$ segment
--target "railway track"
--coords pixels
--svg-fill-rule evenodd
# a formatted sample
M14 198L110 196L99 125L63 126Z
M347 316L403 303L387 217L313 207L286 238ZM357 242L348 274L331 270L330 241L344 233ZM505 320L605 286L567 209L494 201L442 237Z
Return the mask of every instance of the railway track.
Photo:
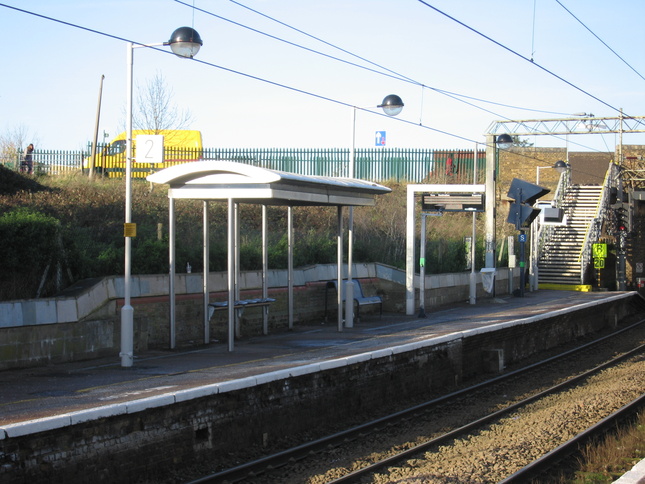
M394 467L396 472L408 475L402 469L414 461L413 467L422 467L420 463L428 452L436 454L443 447L451 445L459 438L462 442L495 425L502 419L534 404L585 382L606 370L629 361L642 362L643 345L626 350L630 341L643 339L644 320L608 336L536 363L380 418L296 447L286 450L195 480L190 483L221 482L231 483L238 482L391 482L397 478L382 476L383 469ZM555 462L581 442L568 445L553 446L548 459L505 474L510 482L529 482L530 477L549 468L548 462ZM379 457L360 458L347 457L357 448L379 448L389 446L389 450L374 450L371 454ZM406 428L416 429L417 437L407 442L396 435ZM313 478L311 470L325 465L334 470ZM575 376L569 376L571 367L580 365L584 359L586 371L576 370ZM614 351L614 346L623 348L620 355L609 357ZM433 482L433 476L427 474L422 476L424 482ZM378 443L366 445L362 442L372 439ZM308 481L303 478L304 469L310 477ZM606 360L599 364L585 360ZM554 447L562 447L557 456ZM632 335L636 332L640 332L638 339ZM447 416L458 412L459 417Z
M602 420L546 454L525 466L503 480L498 484L512 484L529 483L533 481L540 480L546 475L553 474L558 470L561 463L572 456L578 454L585 445L601 437L605 434L614 430L625 422L633 420L635 416L645 408L645 394L640 396Z

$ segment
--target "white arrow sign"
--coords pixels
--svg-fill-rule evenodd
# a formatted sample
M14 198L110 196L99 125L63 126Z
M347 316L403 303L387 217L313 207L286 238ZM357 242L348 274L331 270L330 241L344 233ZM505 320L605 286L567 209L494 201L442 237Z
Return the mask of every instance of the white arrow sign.
M375 145L378 146L385 146L386 142L386 132L384 131L376 131L375 136Z

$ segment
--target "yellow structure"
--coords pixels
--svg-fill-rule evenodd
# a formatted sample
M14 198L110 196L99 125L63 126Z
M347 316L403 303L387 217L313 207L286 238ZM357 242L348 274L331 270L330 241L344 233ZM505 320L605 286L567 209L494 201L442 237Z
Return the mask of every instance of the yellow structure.
M132 177L143 178L155 171L179 164L201 160L203 156L202 136L200 131L194 130L134 130L133 135L133 154ZM95 156L94 172L112 177L122 177L125 171L126 159L126 133L124 132L116 137ZM142 163L137 163L136 146L136 139L138 135L164 135L164 162L160 164ZM90 168L91 157L84 158L83 167L84 171Z

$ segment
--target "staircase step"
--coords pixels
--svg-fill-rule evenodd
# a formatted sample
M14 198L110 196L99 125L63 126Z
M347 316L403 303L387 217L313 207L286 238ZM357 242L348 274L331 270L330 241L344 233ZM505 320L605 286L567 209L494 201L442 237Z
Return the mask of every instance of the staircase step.
M568 284L580 284L580 252L585 240L590 224L594 221L603 187L597 186L570 186L565 195L562 207L565 211L567 222L567 226L553 226L547 240L544 245L538 261L538 267L539 283Z

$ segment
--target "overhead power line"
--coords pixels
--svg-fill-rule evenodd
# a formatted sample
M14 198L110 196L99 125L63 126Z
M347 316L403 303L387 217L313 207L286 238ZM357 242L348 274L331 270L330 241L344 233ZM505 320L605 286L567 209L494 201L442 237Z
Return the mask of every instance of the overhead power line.
M455 99L460 98L470 99L479 102L496 105L518 110L558 115L566 115L571 114L511 105L483 99L449 91L427 85L375 62L298 28L234 0L228 0L233 3L254 13L337 50L369 64L381 70L375 69L334 56L273 35L232 20L205 9L196 7L182 0L174 0L175 2L213 17L275 40L342 63L401 81L406 82L426 88ZM467 103L471 106L501 117L502 115L489 111L474 104Z
M621 110L587 91L552 71L530 59L498 41L459 20L445 12L423 0L417 0L422 4L438 13L455 22L465 28L512 54L530 63L550 75L591 98L617 112L620 112Z
M628 67L642 79L645 80L645 77L642 75L612 48L597 35L574 14L558 0L555 0L559 5L577 21L589 32L608 49L617 57Z
M276 36L232 20L204 9L196 7L182 0L174 0L175 2L213 17L270 38L324 57L381 75L429 89L435 92L505 120L510 120L510 118L468 101L467 99L483 103L519 110L566 116L571 114L516 106L465 95L429 86L368 59L304 31L266 14L234 0L229 0L233 3L254 13L340 51L385 71L378 70L327 54L291 41L286 40ZM574 143L582 147L592 149L584 145Z
M187 59L188 60L225 71L234 74L299 93L332 103L350 108L354 108L406 124L415 126L424 129L472 143L480 143L478 141L440 129L406 120L402 118L392 118L383 113L370 111L370 110L354 106L354 105L305 90L236 70L195 58ZM102 36L121 41L131 43L149 48L167 55L174 55L173 53L161 48L153 46L147 46L142 43L94 29L86 27L16 7L0 3L0 7L4 7L30 15ZM529 158L534 158L526 155L524 155Z
M430 86L384 66L380 64L307 32L284 22L271 16L243 4L236 0L228 0L231 2L254 13L328 46L333 48L385 71L391 74L396 79L406 81L434 91L452 98L464 98L479 102L506 107L512 109L558 115L568 115L571 113L565 113L511 105L483 99ZM491 112L476 105L470 104L472 106L498 116L502 116L496 113ZM181 0L173 0L179 3L191 7L191 6ZM356 67L366 69L365 67L358 64L348 63ZM374 72L385 75L385 73L368 69ZM344 62L348 62L341 59L333 58ZM326 55L316 51L312 51L322 55ZM299 47L306 48L297 44L293 44Z

